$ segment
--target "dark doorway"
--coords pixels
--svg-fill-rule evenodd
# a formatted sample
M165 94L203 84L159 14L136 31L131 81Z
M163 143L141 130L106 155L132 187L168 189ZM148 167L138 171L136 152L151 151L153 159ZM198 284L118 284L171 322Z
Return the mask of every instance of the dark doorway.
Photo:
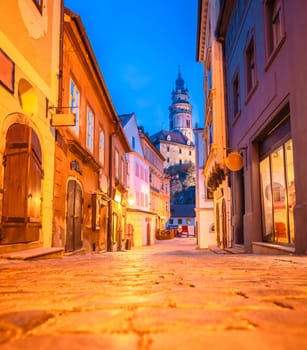
M82 193L81 186L75 180L71 180L68 182L67 193L67 219L66 242L66 251L69 252L82 248L81 234L82 218Z
M147 245L150 246L151 244L151 226L149 222L147 224Z

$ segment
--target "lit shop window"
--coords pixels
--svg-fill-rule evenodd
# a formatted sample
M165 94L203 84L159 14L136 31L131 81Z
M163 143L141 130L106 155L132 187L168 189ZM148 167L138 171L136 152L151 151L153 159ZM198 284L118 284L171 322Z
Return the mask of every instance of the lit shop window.
M263 233L264 241L273 242L290 243L294 243L294 229L293 210L295 203L294 170L293 163L292 141L291 139L272 152L260 162L261 193L262 197Z

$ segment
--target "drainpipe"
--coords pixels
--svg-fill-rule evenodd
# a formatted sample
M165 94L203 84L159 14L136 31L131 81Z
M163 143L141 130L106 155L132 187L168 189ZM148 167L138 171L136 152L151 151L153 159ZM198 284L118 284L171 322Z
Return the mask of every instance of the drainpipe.
M60 4L61 8L60 13L60 23L59 44L59 61L58 82L58 95L57 112L61 112L62 106L62 96L63 78L63 63L64 57L63 59L63 54L64 48L63 50L64 44L64 0L61 0Z
M112 183L113 171L112 152L113 148L113 137L117 135L119 130L119 125L117 121L116 129L109 137L109 179L108 194L110 198L108 205L108 220L107 241L107 251L111 252L112 250L113 252L113 213L112 209L113 197L113 192L112 194L113 187Z

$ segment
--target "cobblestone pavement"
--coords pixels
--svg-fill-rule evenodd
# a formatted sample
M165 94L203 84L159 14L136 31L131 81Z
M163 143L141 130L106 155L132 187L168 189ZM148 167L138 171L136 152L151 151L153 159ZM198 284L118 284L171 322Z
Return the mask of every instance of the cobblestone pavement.
M68 256L58 259L27 261L0 261L0 349L71 350L122 349L128 350L197 349L307 349L307 256L265 256L241 254L219 254L206 250L196 250L194 238L177 238L170 241L158 241L156 245L122 252Z

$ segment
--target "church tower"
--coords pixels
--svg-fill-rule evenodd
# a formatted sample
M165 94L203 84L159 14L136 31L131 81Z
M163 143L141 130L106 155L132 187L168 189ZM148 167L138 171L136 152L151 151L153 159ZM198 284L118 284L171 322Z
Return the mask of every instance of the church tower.
M194 136L192 126L192 106L189 102L189 98L188 89L184 85L184 81L181 76L180 70L179 68L178 75L176 82L176 86L172 93L172 103L169 108L169 123L170 131L180 131L184 135L192 142L194 141Z

